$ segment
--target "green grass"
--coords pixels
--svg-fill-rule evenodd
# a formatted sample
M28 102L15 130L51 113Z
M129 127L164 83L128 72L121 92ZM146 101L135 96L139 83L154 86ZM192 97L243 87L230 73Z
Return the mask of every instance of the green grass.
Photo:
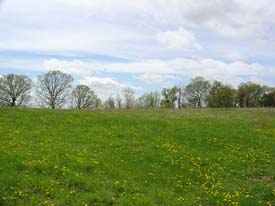
M68 206L191 206L239 205L250 206L265 205L270 206L275 205L275 110L184 110L180 112L166 111L133 111L91 112L58 111L22 109L0 109L0 206L41 206L45 205Z

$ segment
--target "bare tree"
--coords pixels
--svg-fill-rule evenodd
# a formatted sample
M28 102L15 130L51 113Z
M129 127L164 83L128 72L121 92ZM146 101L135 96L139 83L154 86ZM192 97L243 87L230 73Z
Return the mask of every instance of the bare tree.
M116 105L118 109L121 109L122 107L122 99L120 95L118 94L117 93L116 100Z
M105 107L108 109L115 109L115 101L113 97L109 97L105 102Z
M88 86L84 85L78 85L73 91L72 93L73 107L79 109L79 110L84 109L91 108L95 108L97 104L97 97L95 94Z
M177 87L177 105L178 109L181 109L184 105L184 96L185 98L184 92L184 88L182 87Z
M26 103L30 96L29 95L31 89L32 83L31 79L26 76L21 75L9 74L0 78L0 105L5 105L14 107L15 106L19 106Z
M63 73L59 71L51 71L47 73L38 77L38 81L37 90L38 96L42 101L45 104L53 109L63 106L66 100L67 94L68 96L68 91L71 87L73 80L72 76L68 74Z
M98 97L95 102L95 107L96 109L101 107L102 105L102 100Z
M135 95L134 97L135 93L134 90L130 88L127 88L123 90L123 92L125 103L125 107L128 109L132 108L133 106L134 108L135 100Z
M146 93L141 96L138 100L138 106L142 108L156 108L160 107L161 99L161 94L158 92L149 92L151 93Z

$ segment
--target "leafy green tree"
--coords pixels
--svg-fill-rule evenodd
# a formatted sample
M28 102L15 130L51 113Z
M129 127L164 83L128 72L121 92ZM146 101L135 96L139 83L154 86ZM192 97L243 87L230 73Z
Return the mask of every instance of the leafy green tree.
M238 98L239 106L242 107L258 107L262 105L263 97L265 93L266 89L266 87L264 87L258 84L252 82L248 82L240 85L238 89Z
M32 82L31 79L26 76L13 74L9 74L1 77L0 78L0 105L4 105L13 107L15 106L19 106L26 103L30 96L30 91L32 86Z
M275 89L271 88L273 89L271 89L264 94L262 100L262 106L267 107L275 107Z
M208 97L208 106L211 107L217 108L220 107L233 107L235 106L236 98L236 90L229 86L225 85L218 81L215 81L211 87Z
M187 99L190 104L195 107L201 107L206 104L208 94L211 87L211 84L206 80L202 77L197 77L193 79L192 79L191 83L188 84L185 88L185 93L187 97Z
M174 87L169 89L165 88L162 91L162 96L163 98L161 102L161 106L167 108L173 108L175 107L175 103L177 99L177 94L178 90L177 87Z

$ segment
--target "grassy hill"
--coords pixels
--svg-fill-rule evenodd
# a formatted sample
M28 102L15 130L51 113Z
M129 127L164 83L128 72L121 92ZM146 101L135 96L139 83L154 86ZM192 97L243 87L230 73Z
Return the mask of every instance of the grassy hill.
M0 109L0 206L47 206L152 206L189 206L242 205L246 206L263 205L275 205L275 110L184 110L180 112L166 111L134 111L92 112L59 111L20 109Z

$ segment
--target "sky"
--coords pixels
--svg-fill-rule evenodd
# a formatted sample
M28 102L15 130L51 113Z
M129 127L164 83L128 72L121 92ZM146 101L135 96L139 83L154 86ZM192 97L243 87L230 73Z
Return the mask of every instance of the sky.
M169 0L47 0L43 1L31 0L0 0L0 75L15 73L28 75L34 79L39 75L51 70L60 70L73 75L76 84L86 84L90 86L100 95L108 96L115 95L126 87L131 87L139 94L175 85L185 85L194 77L201 76L211 80L215 79L231 85L236 86L242 82L251 81L275 87L275 4L274 0Z

